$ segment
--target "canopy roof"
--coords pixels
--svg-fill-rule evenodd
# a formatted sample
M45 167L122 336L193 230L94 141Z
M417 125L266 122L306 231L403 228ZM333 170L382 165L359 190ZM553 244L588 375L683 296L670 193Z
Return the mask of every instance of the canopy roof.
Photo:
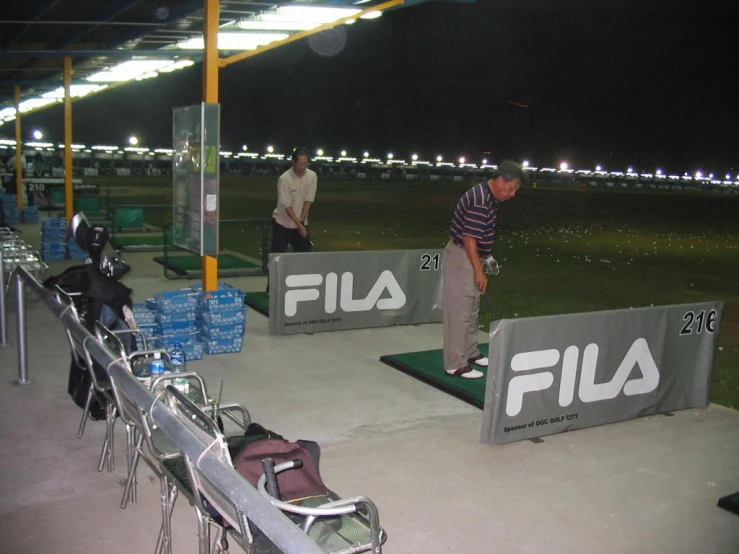
M15 119L15 87L20 85L22 114L63 100L63 57L71 56L73 67L71 96L81 97L133 79L149 78L185 67L201 60L203 51L204 0L24 0L4 4L0 21L0 123ZM303 36L326 28L336 21L344 22L355 13L369 19L379 16L382 10L415 5L427 0L298 0L286 2L235 0L220 0L219 54L226 57L247 50L258 51L271 48L299 33ZM476 0L445 0L455 2L472 2Z

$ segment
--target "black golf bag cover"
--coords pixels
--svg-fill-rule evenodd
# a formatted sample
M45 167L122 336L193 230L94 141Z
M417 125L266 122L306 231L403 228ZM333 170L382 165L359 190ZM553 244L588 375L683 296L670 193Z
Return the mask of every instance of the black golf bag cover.
M52 289L58 286L65 292L73 294L72 299L82 324L92 333L94 321L98 321L112 330L129 328L124 318L123 307L132 305L132 290L115 279L102 274L96 265L78 265L69 268L60 274L48 278L43 283L45 287ZM86 368L78 364L76 356L72 355L68 385L68 393L79 407L84 408L87 398L91 380ZM91 419L105 419L105 407L96 395L91 401L90 412ZM132 335L125 335L121 337L128 352L136 350L135 340ZM105 369L94 363L93 369L102 380L107 378Z

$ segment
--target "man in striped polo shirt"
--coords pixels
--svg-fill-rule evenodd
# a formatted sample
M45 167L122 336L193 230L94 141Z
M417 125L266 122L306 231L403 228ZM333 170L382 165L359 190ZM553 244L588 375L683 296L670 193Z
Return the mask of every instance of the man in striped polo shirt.
M453 216L449 233L451 239L445 248L443 258L444 367L447 374L469 379L481 378L485 373L470 366L487 367L488 361L478 349L478 325L481 294L487 291L488 279L483 268L483 261L490 255L495 237L496 223L499 204L513 198L524 181L523 169L515 162L505 161L500 164L488 181L479 184L466 191L457 204Z

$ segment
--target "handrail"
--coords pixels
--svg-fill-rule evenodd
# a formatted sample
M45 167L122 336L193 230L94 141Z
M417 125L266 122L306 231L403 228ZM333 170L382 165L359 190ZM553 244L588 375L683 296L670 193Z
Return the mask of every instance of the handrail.
M202 441L183 425L164 403L157 401L150 391L141 385L129 371L124 361L87 331L52 291L48 290L23 267L17 267L14 275L44 302L74 337L82 343L87 339L88 349L92 358L109 372L111 377L143 408L150 414L153 420L190 459L200 459L202 471L212 483L220 489L263 533L270 540L285 554L322 554L323 550L305 534L280 511L270 503L232 467L223 464Z

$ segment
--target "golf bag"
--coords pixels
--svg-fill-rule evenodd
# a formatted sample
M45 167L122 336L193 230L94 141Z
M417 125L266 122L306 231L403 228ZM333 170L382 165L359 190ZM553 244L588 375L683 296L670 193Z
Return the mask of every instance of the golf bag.
M90 332L94 332L93 323L98 321L112 330L129 329L124 308L132 306L132 291L118 280L129 271L130 267L121 260L116 252L102 258L102 251L108 240L108 230L100 226L90 227L83 213L81 212L74 216L70 224L70 233L79 245L86 249L89 255L81 265L72 266L58 275L50 277L44 281L43 285L53 290L60 289L69 295L77 311L80 321ZM81 365L73 352L68 383L68 392L76 404L84 409L91 381L86 367ZM91 419L105 419L105 407L96 395L91 401L90 414ZM127 351L132 353L136 348L135 340L132 335L123 335L122 340ZM93 369L100 380L107 380L106 370L94 362Z

